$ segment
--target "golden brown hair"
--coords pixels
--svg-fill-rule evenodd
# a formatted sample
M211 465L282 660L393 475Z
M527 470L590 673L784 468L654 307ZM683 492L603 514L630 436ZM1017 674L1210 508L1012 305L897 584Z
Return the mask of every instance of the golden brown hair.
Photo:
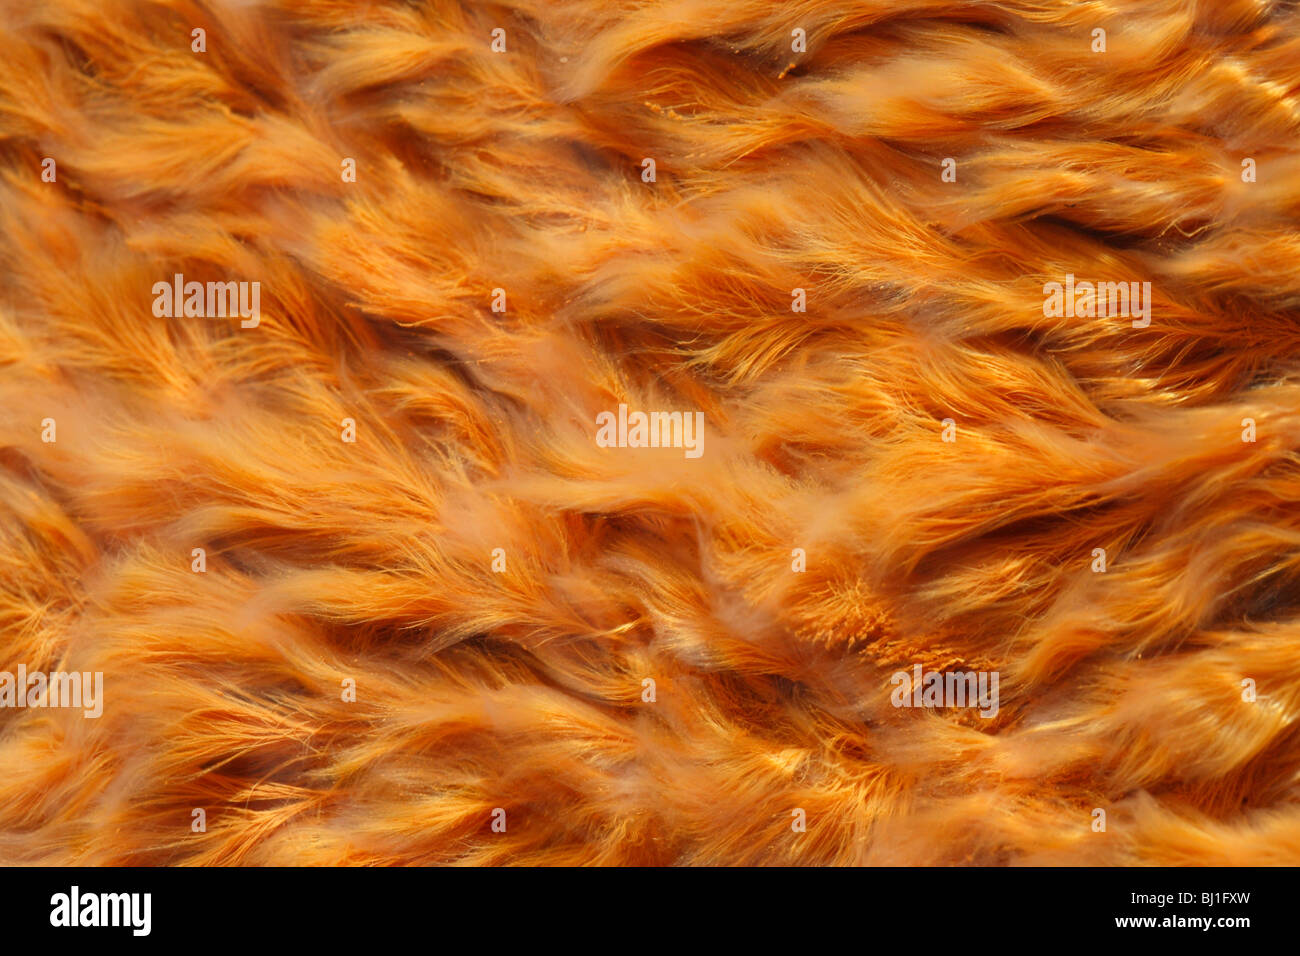
M103 672L103 717L63 708L0 709L0 862L49 864L1290 863L1300 862L1300 460L1300 153L1300 36L1293 3L1265 0L1063 2L527 0L497 3L1 1L0 26L0 670ZM626 409L704 414L703 453L598 444L597 415ZM998 712L896 705L892 675L999 673ZM182 281L260 283L259 320L160 313L154 287ZM1149 282L1149 320L1048 306L1050 285Z

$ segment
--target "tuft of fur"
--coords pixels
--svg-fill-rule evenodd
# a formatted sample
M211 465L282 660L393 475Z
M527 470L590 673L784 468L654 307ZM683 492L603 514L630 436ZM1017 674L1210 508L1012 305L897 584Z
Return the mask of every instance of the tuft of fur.
M1300 854L1300 21L1286 0L763 1L511 0L496 2L0 0L0 669L103 671L103 717L50 708L0 710L0 863L24 864L1298 864ZM915 667L1000 673L999 713L893 707L890 675ZM596 415L619 407L704 413L703 454L597 445ZM198 281L260 281L261 321L154 316L152 286L178 273ZM1151 321L1045 315L1043 287L1065 278L1151 282Z

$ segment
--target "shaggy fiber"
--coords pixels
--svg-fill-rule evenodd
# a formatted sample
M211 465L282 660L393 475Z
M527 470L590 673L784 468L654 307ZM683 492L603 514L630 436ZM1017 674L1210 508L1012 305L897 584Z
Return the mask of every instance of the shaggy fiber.
M374 0L0 0L0 669L0 862L34 864L1296 864L1300 854L1300 17L1290 0L797 0L506 0L500 3ZM906 693L917 673L998 675L996 707L947 706ZM103 674L99 717L17 681L36 672ZM261 302L215 312L190 283L234 283ZM658 436L667 447L639 447L638 412L685 413ZM1085 294L1084 282L1123 282L1123 301Z

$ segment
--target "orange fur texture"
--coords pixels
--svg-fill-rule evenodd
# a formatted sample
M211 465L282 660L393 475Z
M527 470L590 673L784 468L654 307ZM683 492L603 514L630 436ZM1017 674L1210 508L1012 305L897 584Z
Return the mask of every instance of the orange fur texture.
M0 670L103 672L103 716L53 706L0 709L0 862L12 864L1296 864L1300 855L1300 12L1287 0L1002 0L506 0L500 3L330 0L0 0ZM891 675L915 669L999 672L999 712L894 705ZM702 451L598 445L597 415L619 408L703 413ZM259 281L261 319L156 315L155 282ZM1045 287L1066 278L1150 283L1150 320L1048 313Z

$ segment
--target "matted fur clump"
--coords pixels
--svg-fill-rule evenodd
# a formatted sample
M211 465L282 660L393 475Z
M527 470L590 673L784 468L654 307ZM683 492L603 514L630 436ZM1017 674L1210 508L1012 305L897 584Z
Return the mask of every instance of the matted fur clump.
M974 3L562 0L480 3L3 1L0 38L0 862L31 864L1276 864L1300 862L1300 22L1294 2L1259 0Z

